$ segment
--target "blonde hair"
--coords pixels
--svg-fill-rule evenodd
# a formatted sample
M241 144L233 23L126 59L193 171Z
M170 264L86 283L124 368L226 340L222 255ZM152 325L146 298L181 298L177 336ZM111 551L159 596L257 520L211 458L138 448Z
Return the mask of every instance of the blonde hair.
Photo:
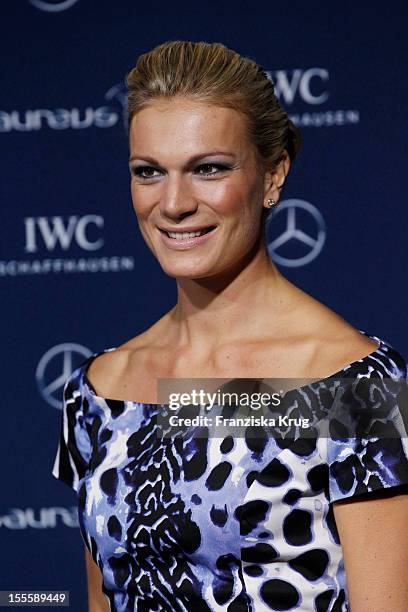
M244 57L220 43L212 43L177 40L166 42L139 56L135 65L126 76L126 84L128 88L128 128L136 113L146 107L155 99L163 98L186 97L202 102L235 109L246 117L249 140L255 145L258 163L264 168L273 169L280 161L285 149L293 162L301 145L301 132L292 122L276 97L273 84L264 69L250 58Z

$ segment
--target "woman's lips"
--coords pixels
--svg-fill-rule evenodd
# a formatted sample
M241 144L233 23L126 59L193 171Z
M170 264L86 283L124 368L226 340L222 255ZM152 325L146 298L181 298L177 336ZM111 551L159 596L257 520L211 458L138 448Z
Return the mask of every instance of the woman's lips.
M211 238L217 229L217 225L209 231L199 236L182 239L172 238L168 235L166 231L158 229L162 240L165 245L169 248L176 250L187 250L193 248L202 244Z

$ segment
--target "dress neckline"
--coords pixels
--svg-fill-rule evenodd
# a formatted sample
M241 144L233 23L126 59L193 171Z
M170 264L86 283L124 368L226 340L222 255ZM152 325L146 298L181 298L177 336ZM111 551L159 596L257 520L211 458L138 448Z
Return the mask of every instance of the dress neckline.
M98 400L138 406L153 407L162 407L167 405L165 404L150 403L131 400L126 400L103 397L97 394L87 375L87 372L93 360L100 355L114 350L118 347L113 346L91 354L82 365L81 374L84 385L89 395ZM362 334L378 343L378 346L368 354L358 359L347 364L342 368L335 372L325 377L302 386L288 391L288 393L299 392L314 385L318 385L338 376L345 371L351 368L356 364L372 358L382 351L386 343L378 337L361 330L357 330Z

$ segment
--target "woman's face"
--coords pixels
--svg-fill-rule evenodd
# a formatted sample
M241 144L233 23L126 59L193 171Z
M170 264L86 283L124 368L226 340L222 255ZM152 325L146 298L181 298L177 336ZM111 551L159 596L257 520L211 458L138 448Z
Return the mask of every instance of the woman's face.
M232 268L246 255L260 235L263 204L265 197L265 177L256 166L255 150L247 138L245 121L241 114L234 110L180 98L169 101L155 101L133 117L130 129L130 155L131 191L134 208L143 237L166 273L171 277L198 278L213 276ZM210 228L215 228L201 237L170 237L165 231L185 232Z

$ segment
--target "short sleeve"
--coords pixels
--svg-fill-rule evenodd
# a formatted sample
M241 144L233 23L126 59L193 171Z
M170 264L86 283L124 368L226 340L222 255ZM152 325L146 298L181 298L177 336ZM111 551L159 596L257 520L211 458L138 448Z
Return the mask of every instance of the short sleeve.
M327 459L329 470L329 496L330 502L363 495L374 491L408 484L408 385L406 364L397 352L399 368L390 367L390 358L388 354L378 357L378 367L371 367L363 374L356 373L347 379L342 380L337 391L329 424L327 440Z
M79 482L85 474L89 464L91 453L91 444L83 411L83 398L81 380L82 369L80 367L73 371L65 383L63 391L63 399L60 434L59 442L51 474L56 478L63 481L77 492L79 487Z

